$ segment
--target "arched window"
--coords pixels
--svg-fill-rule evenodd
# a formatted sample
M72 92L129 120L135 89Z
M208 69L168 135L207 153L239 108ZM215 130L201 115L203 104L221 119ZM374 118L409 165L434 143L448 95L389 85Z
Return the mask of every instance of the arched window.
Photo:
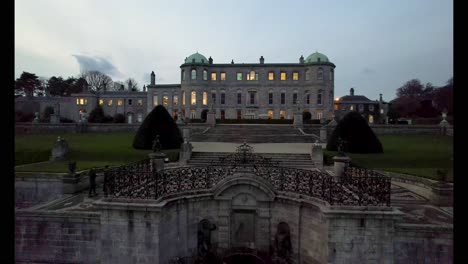
M296 104L297 104L298 95L297 91L294 91L293 96L293 102L291 103Z
M191 105L196 105L196 91L192 91L191 94Z
M191 72L191 78L192 80L196 80L197 74L197 73L196 69L192 69Z
M182 91L182 105L185 105L185 91Z
M306 91L305 102L308 106L310 103L310 93L309 95L308 91Z
M319 68L317 72L317 80L323 80L323 69L321 68Z
M237 104L242 104L242 93L239 89L237 92Z
M247 80L258 80L258 73L257 73L254 71L250 71L247 75Z
M185 72L183 69L181 72L181 77L182 81L185 81Z
M208 80L208 74L207 70L203 70L203 80Z
M321 105L322 103L323 91L321 90L319 90L317 94L317 105Z
M272 105L273 103L273 92L274 91L270 90L268 95L269 101L269 105Z

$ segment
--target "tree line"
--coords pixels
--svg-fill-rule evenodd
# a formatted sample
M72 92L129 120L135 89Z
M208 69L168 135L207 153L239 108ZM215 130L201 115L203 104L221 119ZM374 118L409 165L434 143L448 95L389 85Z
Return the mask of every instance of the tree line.
M446 111L449 116L453 115L453 77L447 81L445 85L439 87L435 87L430 83L423 85L419 79L412 79L396 90L396 94L397 98L391 101L391 106L388 115L390 119L396 119L402 117L409 118L420 117L424 118L439 117L443 111Z
M112 78L105 74L98 71L86 71L81 73L78 77L71 76L66 79L60 76L53 76L47 79L38 77L36 74L28 72L23 72L19 78L15 80L15 96L43 96L47 93L53 96L69 96L73 93L80 93L84 91L88 91L92 93L107 91L120 91L118 90L139 91L138 84L133 78L129 78L124 81L113 81Z

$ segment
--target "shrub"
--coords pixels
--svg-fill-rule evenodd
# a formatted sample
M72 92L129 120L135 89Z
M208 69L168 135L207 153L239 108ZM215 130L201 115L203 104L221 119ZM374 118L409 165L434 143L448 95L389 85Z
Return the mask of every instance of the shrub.
M115 114L115 115L113 119L115 123L125 123L125 116L123 114L119 113Z
M25 113L19 110L15 112L15 121L18 122L32 122L34 118L34 114L30 113Z
M310 112L303 112L303 121L307 121L312 119L312 116Z
M353 111L348 113L340 120L328 141L327 146L327 150L335 151L337 150L338 138L345 140L344 151L352 153L383 153L383 148L381 143L367 123L365 119L357 112Z
M106 115L103 120L103 123L110 123L114 122L114 118L112 116L108 115Z
M169 114L164 106L158 105L149 113L139 128L134 138L133 145L134 149L144 149L148 150L152 149L153 142L156 135L159 135L159 139L161 144L162 149L178 149L183 141L180 131L177 125Z
M89 116L88 121L88 122L93 123L103 123L105 118L104 113L104 112L101 106L98 105L97 107L92 110Z
M74 123L74 121L68 118L64 117L60 117L60 122L63 123Z

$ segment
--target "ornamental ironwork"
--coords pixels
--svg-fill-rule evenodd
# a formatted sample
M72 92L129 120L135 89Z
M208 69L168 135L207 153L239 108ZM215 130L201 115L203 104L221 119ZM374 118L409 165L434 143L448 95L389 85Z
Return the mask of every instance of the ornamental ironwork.
M218 163L208 166L191 166L174 168L157 171L151 170L151 161L147 159L137 163L106 170L104 184L105 195L118 198L143 199L157 199L195 193L208 193L222 180L232 176L238 172L246 172L255 177L261 178L269 183L277 192L292 193L322 199L332 205L366 206L371 205L380 206L384 205L390 206L390 189L391 182L390 178L371 170L351 167L346 168L343 177L335 177L323 172L284 167L279 166L270 160L254 153L252 147L244 143L238 147L237 152L233 154L220 159Z

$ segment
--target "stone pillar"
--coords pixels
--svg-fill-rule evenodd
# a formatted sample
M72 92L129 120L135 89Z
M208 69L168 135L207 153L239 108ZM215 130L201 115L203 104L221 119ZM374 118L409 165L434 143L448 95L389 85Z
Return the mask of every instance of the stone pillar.
M61 123L60 122L60 116L55 114L52 114L50 117L50 123L55 124Z
M296 128L303 128L303 121L302 117L303 118L301 113L295 113L294 116L293 126Z
M344 170L349 164L351 160L351 158L346 156L335 156L333 157L334 163L334 168L335 176L339 177L343 175Z
M151 170L154 171L160 171L164 169L164 159L166 158L166 154L159 152L154 152L149 154L149 158L151 159L151 166L152 166Z
M50 160L52 161L56 161L63 160L67 157L69 151L69 147L67 142L62 138L59 136L54 144Z
M317 168L322 169L323 169L323 153L322 146L318 144L314 144L313 146L312 144L311 154L311 158Z
M181 150L179 155L179 159L180 161L185 163L186 162L191 158L192 150L193 148L191 143L187 141L185 141L181 146Z
M322 126L320 129L320 142L327 142L327 128L326 126Z
M443 120L439 123L440 129L441 134L445 136L446 134L447 136L447 131L449 127L449 122L444 119L445 120Z
M215 126L216 122L216 113L213 111L209 111L207 114L207 118L206 123L211 126Z
M189 142L191 141L190 130L190 128L186 127L184 127L183 130L183 139L185 143L185 141Z

